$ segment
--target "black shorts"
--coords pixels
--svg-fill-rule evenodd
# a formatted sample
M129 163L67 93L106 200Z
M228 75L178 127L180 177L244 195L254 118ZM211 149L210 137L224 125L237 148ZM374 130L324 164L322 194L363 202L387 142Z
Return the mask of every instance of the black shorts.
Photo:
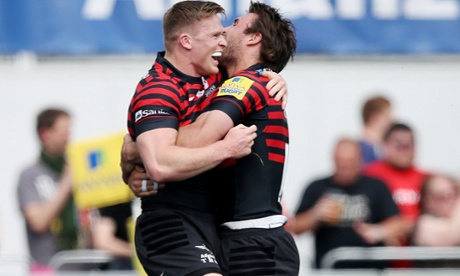
M137 221L135 238L136 250L140 261L147 274L150 276L162 275L167 276L193 276L197 275L201 276L207 273L222 273L216 259L216 250L219 250L219 243L212 215L197 212L163 208L165 209L158 209L145 211L138 217Z
M299 254L293 237L282 227L271 229L257 229L231 230L227 228L221 227L219 231L221 242L221 254L219 258L220 265L225 275L237 276L248 275L260 275L297 276L299 272Z

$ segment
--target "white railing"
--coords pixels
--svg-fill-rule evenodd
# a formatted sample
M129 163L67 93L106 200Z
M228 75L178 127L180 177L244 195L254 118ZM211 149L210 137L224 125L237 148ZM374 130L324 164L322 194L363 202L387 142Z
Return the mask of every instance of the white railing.
M460 261L460 247L432 247L410 246L393 247L389 246L383 246L381 247L342 247L334 249L325 254L321 262L321 267L325 269L332 269L338 261L386 261L399 260L422 261Z

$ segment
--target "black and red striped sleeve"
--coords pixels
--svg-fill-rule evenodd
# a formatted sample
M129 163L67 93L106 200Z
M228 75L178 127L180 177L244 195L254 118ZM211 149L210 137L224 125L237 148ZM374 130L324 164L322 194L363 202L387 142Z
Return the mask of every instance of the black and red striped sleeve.
M131 135L134 139L142 133L153 129L162 128L173 128L177 129L179 124L180 109L181 103L181 95L175 83L169 80L154 79L152 80L147 79L139 82L134 95L131 101L128 114L128 128Z

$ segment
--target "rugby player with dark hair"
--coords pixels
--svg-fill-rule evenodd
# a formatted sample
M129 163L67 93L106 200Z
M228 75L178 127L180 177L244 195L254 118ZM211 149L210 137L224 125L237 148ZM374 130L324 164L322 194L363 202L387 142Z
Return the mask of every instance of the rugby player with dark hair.
M283 18L277 10L265 4L252 2L248 13L238 18L224 30L228 45L219 61L225 67L230 78L224 82L210 104L194 123L179 131L179 145L198 147L211 143L222 138L235 124L257 125L257 137L254 141L251 154L239 159L228 160L215 169L218 209L217 214L222 251L219 259L219 263L225 275L299 275L299 254L293 238L282 226L288 221L282 214L281 200L283 176L288 145L288 126L284 111L280 103L275 101L267 92L265 86L268 80L259 73L264 68L271 68L276 72L280 72L295 54L296 42L294 27L290 20Z

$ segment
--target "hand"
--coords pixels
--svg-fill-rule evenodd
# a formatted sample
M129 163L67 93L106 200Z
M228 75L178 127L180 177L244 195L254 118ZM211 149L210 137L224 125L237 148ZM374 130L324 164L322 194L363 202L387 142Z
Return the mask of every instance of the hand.
M371 224L360 221L353 223L353 229L354 229L356 233L362 237L365 242L372 245L382 241L385 239L385 231L384 227L379 224Z
M153 181L149 179L149 178L146 171L145 170L142 166L136 165L133 170L130 174L127 180L127 183L135 196L138 197L152 196L158 193L158 189L153 189ZM142 182L143 180L147 180L147 187L148 191L142 191ZM164 188L165 184L160 184L159 183L158 188Z
M131 162L136 163L140 163L141 161L140 155L137 149L136 143L134 142L129 134L126 134L123 139L123 141L121 155L123 161Z
M227 149L230 154L229 158L240 158L250 154L252 150L251 148L257 135L256 132L258 128L254 125L247 127L241 124L240 124L230 129L226 136L224 138L223 142L227 143Z
M61 191L66 194L70 194L72 192L73 188L73 175L71 169L69 165L65 165L60 178L59 183Z
M314 214L317 220L331 225L334 225L340 222L341 218L342 208L340 202L337 201L337 199L334 199L327 195L326 195L317 202L314 208Z
M273 97L274 96L276 101L278 101L282 100L282 108L285 109L287 105L288 98L288 94L287 85L283 77L280 75L272 71L263 71L262 76L269 78L269 81L266 86L267 90L269 90L269 95Z
M126 134L124 137L121 152L121 157L120 166L122 170L122 176L123 180L127 185L128 183L128 179L131 173L134 169L137 163L138 164L142 164L139 153L137 149L136 143L132 140L130 135Z

